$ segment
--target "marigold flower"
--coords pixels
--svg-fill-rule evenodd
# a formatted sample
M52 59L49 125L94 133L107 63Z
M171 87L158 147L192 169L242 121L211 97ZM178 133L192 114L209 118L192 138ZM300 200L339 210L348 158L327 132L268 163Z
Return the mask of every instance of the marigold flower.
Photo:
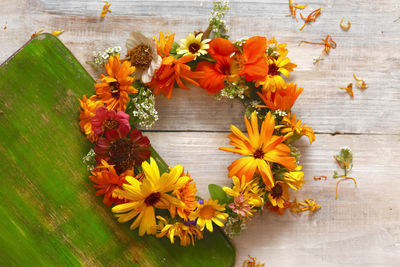
M178 199L182 201L185 205L184 207L171 206L169 210L172 218L174 218L176 214L177 213L184 221L188 221L190 213L197 207L196 194L197 190L196 185L193 181L193 179L189 179L187 183L182 187L172 192L173 195ZM180 175L190 177L189 174L184 175L184 172Z
M112 208L112 212L117 213L118 222L125 222L136 218L129 228L134 229L139 227L139 235L142 236L146 233L149 234L156 234L156 228L155 209L169 209L170 205L180 206L184 206L183 202L172 196L169 193L184 186L190 178L186 176L181 176L183 169L181 165L177 165L168 173L164 173L161 175L158 167L154 159L150 157L150 164L145 161L142 166L145 176L141 182L133 177L129 176L125 178L128 184L122 184L123 190L113 190L117 196L127 199L128 203L118 205Z
M274 180L271 169L272 163L277 163L291 170L296 167L296 159L290 155L291 152L289 147L285 144L283 144L284 137L273 135L273 132L275 128L275 121L270 111L266 116L259 132L258 120L256 112L253 112L251 116L251 124L245 116L244 118L249 137L246 137L238 128L231 124L232 133L228 136L231 140L230 144L234 146L234 148L224 147L219 148L222 150L246 156L234 161L228 168L229 172L228 176L230 177L235 176L242 177L242 175L246 175L246 181L250 181L253 177L257 170L260 174L268 190L274 186Z
M295 171L287 172L285 173L283 179L286 184L291 188L296 191L300 189L303 185L305 181L304 180L304 173L301 171L302 167L303 166L298 166L293 170Z
M207 54L207 49L209 49L209 44L207 43L211 41L212 40L208 39L203 40L203 33L200 33L195 36L193 33L190 33L185 39L181 39L181 44L179 48L177 50L177 54L190 55L195 55L194 59L195 59L199 56Z
M142 134L139 130L133 129L129 135L129 138L123 138L116 141L111 141L105 138L100 137L94 148L95 153L97 154L96 157L97 162L100 163L102 159L106 161L115 166L117 173L120 174L128 170L132 170L135 165L139 165L150 157L151 153L150 148L150 142L148 138L142 135Z
M128 170L120 175L117 174L115 170L113 165L109 165L106 161L102 160L100 165L96 167L93 171L91 176L89 177L92 181L94 183L94 187L99 189L95 192L97 196L104 195L103 203L108 206L110 206L113 204L117 205L125 202L124 198L118 196L114 194L114 189L122 189L122 184L126 183L125 176L133 176L133 170Z
M285 134L284 139L285 140L291 137L296 135L300 136L304 135L309 137L310 145L314 140L315 142L315 135L312 128L308 126L305 125L307 124L302 124L302 121L296 119L296 114L291 115L290 111L282 120L283 125L277 126L282 129L281 130L281 134Z
M135 78L128 76L135 71L135 67L132 67L129 61L125 61L121 64L118 53L115 57L111 55L105 65L107 76L101 74L100 83L95 84L95 88L97 96L104 102L108 109L112 110L121 111L125 111L128 100L129 102L129 97L128 93L135 93L138 91L131 85Z
M209 43L209 47L208 52L211 57L216 60L215 64L207 61L200 61L196 67L196 71L204 73L203 77L199 79L199 83L201 88L205 89L210 94L216 94L225 87L225 79L233 80L234 76L231 71L231 66L233 60L231 56L236 50L232 43L228 40L223 38L215 38Z
M122 111L117 112L113 110L109 110L104 106L100 106L96 111L95 115L91 117L91 122L93 131L99 136L104 133L107 139L112 140L117 140L126 137L131 129L129 122L129 115Z
M102 106L103 106L102 100L101 102L97 97L96 95L92 96L88 99L86 95L84 95L81 101L79 98L80 108L80 120L79 125L83 133L84 132L85 133L87 137L92 143L96 141L98 137L98 135L94 132L92 128L91 119L94 115L97 109L98 108Z
M186 224L182 222L176 222L172 224L167 222L166 218L157 215L157 219L159 219L158 229L159 233L156 234L156 237L160 238L164 236L168 236L172 244L174 243L175 237L179 237L181 246L187 246L191 243L194 247L194 242L196 239L199 240L203 238L203 233L196 225L190 224Z
M229 215L223 212L225 209L224 205L218 204L218 200L214 200L210 198L210 199L202 204L197 204L198 206L196 210L192 212L188 219L193 220L197 219L197 224L201 231L206 227L208 231L213 232L213 221L217 226L223 227L225 222Z
M252 207L261 207L264 203L264 201L262 197L263 196L265 192L264 191L260 186L258 182L254 179L247 182L246 183L246 178L243 174L242 179L240 179L234 175L232 178L233 184L233 188L227 187L223 187L222 189L229 195L235 197L239 197L237 196L243 195L244 197Z
M159 54L162 58L162 63L160 67L156 72L152 80L147 85L153 89L155 95L162 93L169 98L171 97L175 82L182 89L190 89L184 85L182 79L183 79L197 86L200 86L198 82L195 81L195 79L200 79L204 74L200 72L192 72L190 66L184 64L194 60L195 55L187 55L177 59L169 55L170 50L173 43L174 35L170 35L166 39L163 33L160 33L159 40L156 40L157 44L157 49Z
M303 89L302 87L297 87L297 85L293 83L288 83L286 89L280 89L273 92L269 90L267 91L263 91L262 94L258 91L257 93L266 105L261 105L258 107L266 107L272 110L279 110L286 111L290 109L294 104L300 94L302 93Z
M240 69L239 74L240 76L244 75L245 79L248 81L262 80L268 73L268 66L265 60L265 53L267 46L267 41L265 37L255 36L250 38L244 43L242 51L243 51L240 57Z

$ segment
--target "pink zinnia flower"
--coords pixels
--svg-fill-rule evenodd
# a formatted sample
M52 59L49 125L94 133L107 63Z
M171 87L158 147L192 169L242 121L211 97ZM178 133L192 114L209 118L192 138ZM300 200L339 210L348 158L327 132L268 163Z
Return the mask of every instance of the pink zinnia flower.
M98 108L97 107L95 115L91 119L92 129L96 134L100 136L104 133L107 139L114 141L123 138L127 136L131 128L129 122L129 115L124 112L120 111L117 112L113 110L109 110L104 106L102 106Z
M244 198L243 194L238 195L240 196L234 198L234 202L229 204L228 207L229 207L237 214L242 217L246 217L246 215L251 214L251 208L250 206Z

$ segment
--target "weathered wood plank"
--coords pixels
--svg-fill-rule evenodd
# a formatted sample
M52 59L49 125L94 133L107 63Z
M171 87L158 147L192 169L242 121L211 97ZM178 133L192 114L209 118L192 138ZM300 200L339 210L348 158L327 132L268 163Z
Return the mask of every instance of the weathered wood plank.
M323 208L313 215L303 214L299 216L289 213L282 216L266 212L248 224L248 229L233 240L238 252L237 263L243 261L249 254L272 266L396 266L400 261L400 211L398 191L400 187L400 166L397 160L400 156L400 137L387 135L334 135L317 135L316 141L311 147L306 139L299 140L296 145L302 153L301 163L304 167L306 182L302 190L293 194L299 199L313 197ZM161 156L169 160L170 164L182 164L191 174L197 184L199 196L208 197L207 185L212 182L221 185L230 185L226 168L238 155L217 150L217 148L228 144L227 133L146 133ZM332 156L339 152L340 146L351 146L354 153L354 168L352 175L357 178L358 184L357 189L351 181L341 182L339 198L335 201L335 192L336 180L332 178L333 171L338 169ZM315 181L313 176L327 175L329 180Z
M287 2L283 1L233 1L231 11L227 20L231 28L232 39L254 35L276 36L278 40L287 42L290 50L289 56L298 66L291 79L306 89L294 109L300 117L319 133L370 133L375 134L400 133L400 94L398 88L400 80L400 50L393 48L400 40L400 22L394 22L399 15L397 11L399 3L395 1L355 1L351 2L342 0L333 2L314 1L308 3L313 7L323 7L323 13L316 23L306 27L301 33L298 29L302 24L284 15L288 12ZM61 38L81 62L89 60L93 50L103 49L109 46L122 45L130 30L139 29L149 35L156 35L159 30L176 32L177 40L193 30L206 27L211 1L112 1L112 12L102 22L99 17L102 3L97 1L56 1L52 0L40 1L3 1L0 5L0 25L7 25L7 30L0 30L0 61L5 59L34 32L40 29L49 31L61 29L67 30ZM223 131L228 129L229 123L242 124L242 113L239 102L234 104L232 109L229 105L214 101L202 91L193 89L189 92L174 92L173 100L159 98L158 104L161 117L154 130L192 130ZM319 55L323 47L308 45L296 46L302 40L317 41L331 33L339 46L318 66L312 65L312 58ZM353 72L368 81L369 89L363 92L356 88L354 100L338 88L354 81L352 77ZM352 21L352 27L349 32L343 32L337 23L343 17ZM95 76L95 72L85 63L86 68Z

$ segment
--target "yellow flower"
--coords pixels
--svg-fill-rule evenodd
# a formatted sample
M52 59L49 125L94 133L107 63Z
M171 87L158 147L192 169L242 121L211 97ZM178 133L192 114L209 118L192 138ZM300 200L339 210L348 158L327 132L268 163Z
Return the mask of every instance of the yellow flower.
M174 242L175 236L180 237L180 246L188 246L191 242L194 247L194 240L199 240L203 238L203 232L195 225L191 224L187 225L182 222L176 222L170 225L165 218L157 215L157 219L159 219L158 230L160 232L155 235L159 238L166 236L168 236L172 245Z
M102 106L103 106L103 102L98 99L96 95L94 95L89 98L88 99L86 95L84 95L81 101L79 98L80 108L80 120L79 125L81 129L86 135L89 140L93 143L93 142L97 141L98 136L95 133L92 128L91 120L92 116L96 113L96 109Z
M207 49L209 49L209 45L208 42L212 41L209 39L202 40L203 34L204 33L200 33L195 36L192 32L191 34L190 34L185 38L187 39L181 39L181 44L179 48L177 50L177 54L190 55L195 55L194 59L196 59L198 55L199 56L207 54Z
M288 186L287 184L282 182L283 181L277 181L274 187L273 187L268 195L268 197L272 206L276 206L280 208L284 208L287 206L285 205L289 200L289 195Z
M190 220L194 220L197 219L197 226L200 227L200 230L203 231L205 227L211 232L213 232L213 227L212 223L214 222L217 226L223 227L225 222L229 215L222 212L225 211L225 204L222 205L218 204L218 200L214 200L210 198L210 199L202 204L198 204L198 208L193 212L191 214L189 217Z
M262 123L260 131L256 111L251 116L251 124L246 117L244 117L249 137L246 137L238 128L231 124L232 133L228 136L231 140L230 144L234 146L234 148L226 147L222 147L219 149L226 151L236 153L245 156L234 161L228 168L229 172L228 176L230 177L234 176L242 177L242 175L246 175L246 181L250 181L253 177L256 171L260 174L268 190L274 186L274 180L271 167L274 162L284 166L290 170L294 169L296 166L296 161L294 157L290 156L290 148L285 144L283 144L283 136L279 136L273 135L275 127L275 120L270 111Z
M128 203L121 204L112 208L113 213L122 213L117 215L119 222L125 222L137 217L131 225L131 229L139 228L139 235L141 236L145 234L155 234L156 231L155 208L160 209L168 209L173 205L182 207L185 204L168 193L180 188L184 186L190 178L186 176L181 176L183 169L182 165L177 165L168 173L164 173L160 176L159 169L154 159L150 157L150 164L146 161L142 163L142 166L145 176L141 182L131 176L127 176L126 181L130 184L122 184L123 190L114 190L114 193L118 196L123 197L129 201Z
M290 172L286 172L284 175L284 180L292 189L297 191L298 190L303 186L304 182L304 173L301 171L300 171L302 168L302 166L297 166L294 171Z
M290 111L282 120L283 125L278 126L277 128L281 128L281 133L285 134L284 140L285 138L285 140L291 137L296 134L301 136L303 135L308 136L310 143L311 144L314 140L315 142L315 135L312 128L308 126L305 124L302 125L302 121L296 119L296 114L295 116L294 112L292 117Z
M264 193L264 190L259 186L258 181L254 179L248 182L246 182L246 177L242 175L242 179L237 178L239 177L233 176L232 178L233 182L233 186L232 188L228 187L223 187L222 189L229 195L233 197L239 197L240 194L244 195L243 196L252 207L260 207L262 206L264 202L262 197Z

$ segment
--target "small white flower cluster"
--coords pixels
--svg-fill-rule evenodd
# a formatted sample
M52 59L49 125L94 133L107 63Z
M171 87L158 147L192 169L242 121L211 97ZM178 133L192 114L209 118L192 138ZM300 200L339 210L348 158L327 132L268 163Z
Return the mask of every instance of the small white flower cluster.
M296 165L300 166L301 153L298 149L290 144L288 144L289 147L291 151L291 154L290 155L294 157L296 160Z
M340 149L349 153L353 152L352 151L351 148L347 146L344 146L340 148Z
M117 47L111 47L107 49L107 50L103 52L101 51L93 52L93 63L97 65L102 66L106 63L107 63L108 59L111 55L114 56L119 53L120 53L122 49L120 46L115 46Z
M224 227L224 231L226 235L230 238L231 238L238 235L247 228L245 223L243 220L236 216L230 216L227 221Z
M273 115L279 117L277 116L281 117L285 117L287 114L286 112L278 109L278 110L273 111L272 114Z
M141 88L139 88L138 93L133 96L131 100L134 106L134 110L132 113L134 120L137 121L140 126L148 128L152 127L154 123L158 120L158 113L155 107L155 99L153 94L151 90L144 86Z
M96 154L93 149L90 149L86 156L82 158L83 163L87 166L87 170L92 172L96 165L96 161L95 158Z
M235 42L234 45L236 47L242 47L242 45L250 38L246 36L244 37L243 37Z
M219 100L223 97L225 97L231 99L237 98L244 99L244 91L249 87L247 86L240 85L236 82L225 82L225 88L215 95L215 98Z
M215 37L226 37L225 33L227 33L229 29L228 28L224 19L226 12L230 9L229 5L229 1L213 1L213 9L211 12L211 16L208 21L211 28L212 33L214 33Z
M265 113L264 115L259 111L261 111L259 107L257 106L261 104L262 103L258 100L252 100L244 104L246 109L245 114L247 118L250 118L252 113L255 112L258 116L258 118L262 120L265 116Z

